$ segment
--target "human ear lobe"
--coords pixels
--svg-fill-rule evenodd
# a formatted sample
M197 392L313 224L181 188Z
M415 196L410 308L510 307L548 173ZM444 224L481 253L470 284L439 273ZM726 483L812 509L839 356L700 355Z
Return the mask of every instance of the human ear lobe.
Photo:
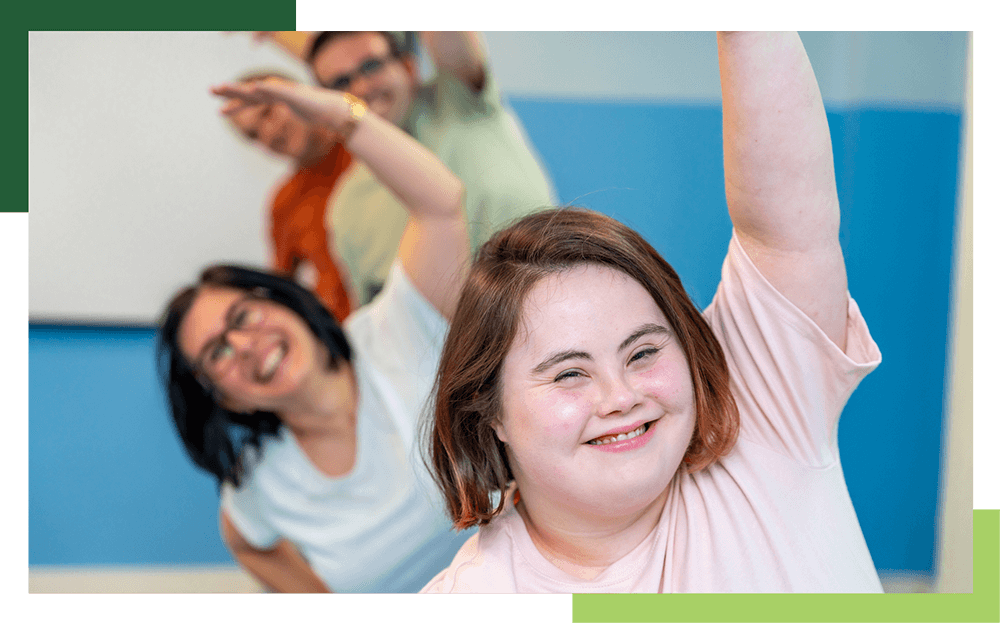
M415 85L419 82L419 77L418 73L419 69L416 58L412 55L404 55L401 59L403 66L407 73L412 83Z
M498 439L505 444L508 443L507 435L502 423L498 420L494 420L490 425L493 429Z

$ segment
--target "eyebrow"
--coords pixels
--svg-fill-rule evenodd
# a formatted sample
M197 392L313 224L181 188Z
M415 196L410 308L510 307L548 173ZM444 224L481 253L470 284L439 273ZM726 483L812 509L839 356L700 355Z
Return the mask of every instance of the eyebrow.
M531 370L532 374L539 374L551 367L564 361L571 359L580 359L593 361L593 356L585 351L573 350L564 350L551 355ZM623 351L635 342L646 335L655 334L663 334L668 335L672 332L667 328L661 325L654 323L648 323L639 327L620 344L617 350L619 352Z
M644 336L652 334L664 334L668 335L672 333L667 327L654 323L648 323L641 326L622 342L618 348L618 352L623 351L636 341Z
M539 374L543 372L547 369L557 364L569 359L577 359L594 360L590 354L583 351L566 350L554 354L543 361L530 371L534 374Z

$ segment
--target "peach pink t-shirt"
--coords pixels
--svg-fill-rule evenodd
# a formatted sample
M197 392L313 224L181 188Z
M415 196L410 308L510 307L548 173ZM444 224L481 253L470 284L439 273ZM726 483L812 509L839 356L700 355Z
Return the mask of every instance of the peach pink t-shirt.
M732 378L731 385L741 416L740 436L731 454L694 475L681 471L674 478L658 525L636 548L591 580L581 580L555 567L536 550L516 509L509 503L503 512L464 544L449 567L436 576L422 592L577 592L883 592L845 483L836 439L840 413L857 384L881 362L881 355L853 298L849 301L847 349L843 353L816 324L771 286L755 267L733 235L716 295L704 314L725 351Z

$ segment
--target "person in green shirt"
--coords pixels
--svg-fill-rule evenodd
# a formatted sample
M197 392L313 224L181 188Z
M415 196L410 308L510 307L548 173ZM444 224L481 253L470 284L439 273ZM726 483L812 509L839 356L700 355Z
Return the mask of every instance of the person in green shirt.
M497 230L532 211L558 204L556 193L542 164L515 115L503 103L477 32L423 32L418 36L437 72L428 80L422 80L414 53L401 47L393 34L386 32L325 32L317 33L271 33L273 40L308 63L318 85L357 96L374 112L410 134L442 160L462 181L466 191L464 203L473 252ZM361 305L371 300L385 281L406 222L406 213L396 198L368 168L357 162L344 176L332 193L326 216L333 251L349 273L352 292Z

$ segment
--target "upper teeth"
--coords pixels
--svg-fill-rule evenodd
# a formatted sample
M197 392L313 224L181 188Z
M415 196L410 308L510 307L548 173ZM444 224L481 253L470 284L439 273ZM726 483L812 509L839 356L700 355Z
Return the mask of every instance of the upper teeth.
M281 345L273 350L265 359L261 368L260 376L265 378L272 374L276 369L282 358L284 349Z
M617 442L636 437L646 432L649 423L646 423L633 430L633 431L612 436L607 436L589 441L588 443L592 445L600 445Z

